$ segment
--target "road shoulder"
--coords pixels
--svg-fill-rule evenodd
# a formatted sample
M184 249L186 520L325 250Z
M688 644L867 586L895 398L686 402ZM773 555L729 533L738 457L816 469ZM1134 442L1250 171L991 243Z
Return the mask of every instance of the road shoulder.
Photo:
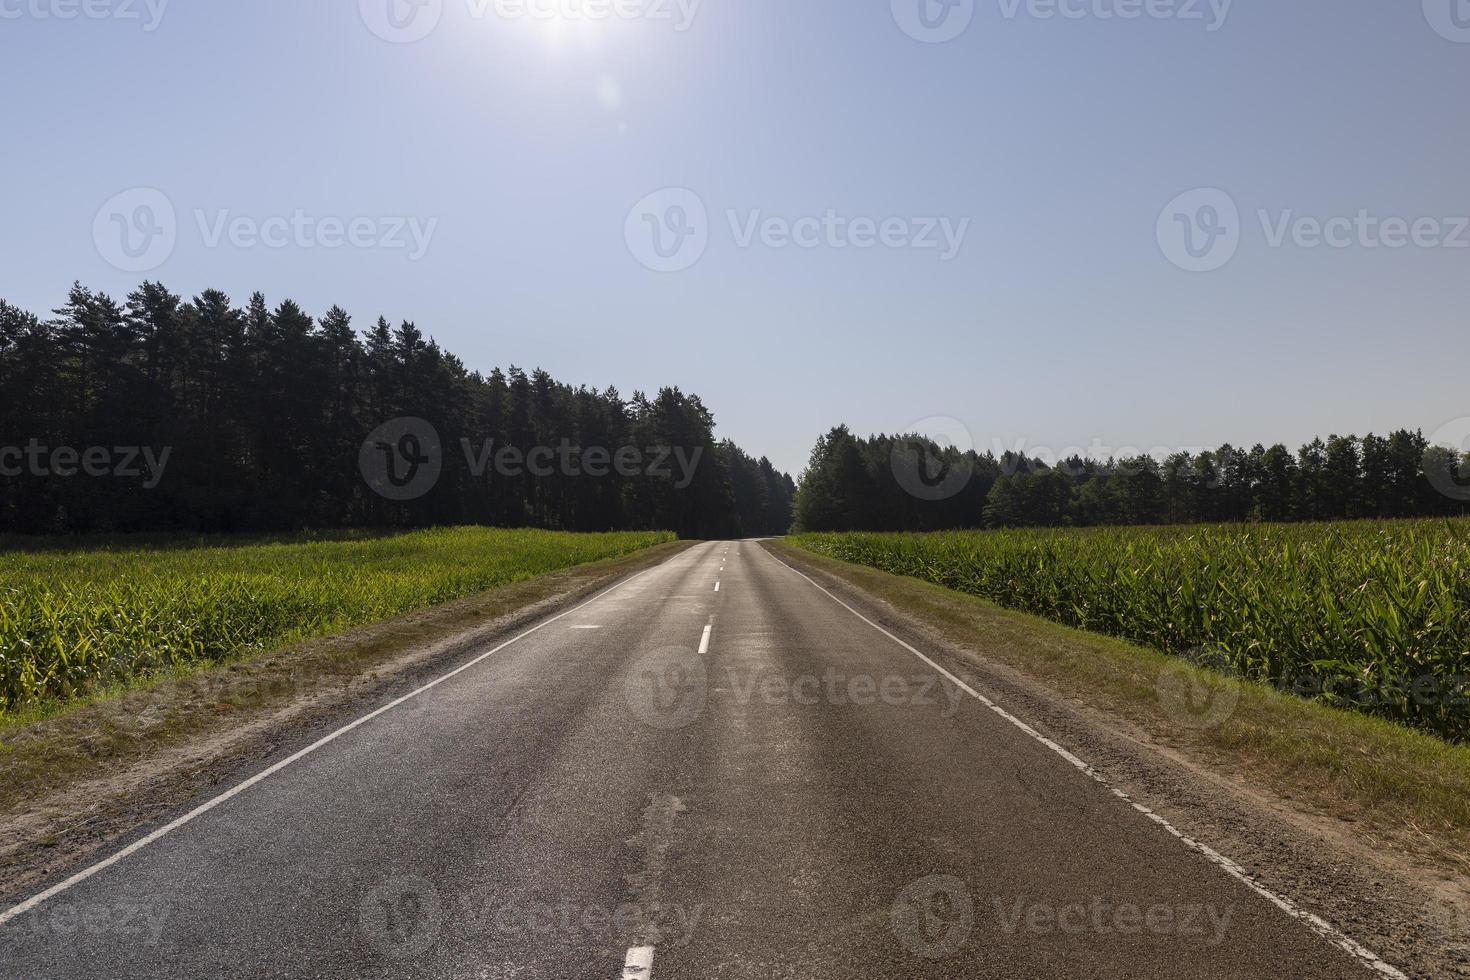
M275 757L446 672L485 647L687 549L689 542L660 545L617 559L568 568L390 620L147 685L0 732L0 897L14 898L69 867L123 839L202 794L258 769Z
M1071 629L937 586L812 554L780 540L762 544L898 636L921 647L1018 716L1094 766L1107 780L1185 832L1235 860L1262 884L1318 914L1412 976L1470 976L1470 880L1466 876L1470 839L1470 753L1385 723L1328 709L1255 686L1217 680L1160 654L1124 642Z

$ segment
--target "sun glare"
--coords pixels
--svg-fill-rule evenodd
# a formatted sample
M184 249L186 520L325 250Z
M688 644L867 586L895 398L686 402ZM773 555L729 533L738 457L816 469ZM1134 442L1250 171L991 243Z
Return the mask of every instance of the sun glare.
M609 11L605 11L571 0L528 0L524 7L524 15L517 19L530 32L540 36L546 43L557 48L572 46L585 50L593 49L602 44L615 29L616 17Z

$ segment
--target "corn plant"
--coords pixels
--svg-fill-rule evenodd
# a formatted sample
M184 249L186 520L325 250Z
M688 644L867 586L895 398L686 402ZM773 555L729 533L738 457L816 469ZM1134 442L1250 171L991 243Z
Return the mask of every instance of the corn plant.
M307 539L245 542L218 540L115 543L75 549L26 548L24 542L0 551L0 714L80 694L161 671L218 661L394 616L573 565L620 556L673 538L662 532L589 534L459 527L386 536L343 534Z
M1196 656L1202 648L1230 671L1333 704L1385 717L1459 741L1470 735L1470 520L958 532L927 534L811 534L794 539L812 552L925 580L1086 630L1109 634L1177 655Z

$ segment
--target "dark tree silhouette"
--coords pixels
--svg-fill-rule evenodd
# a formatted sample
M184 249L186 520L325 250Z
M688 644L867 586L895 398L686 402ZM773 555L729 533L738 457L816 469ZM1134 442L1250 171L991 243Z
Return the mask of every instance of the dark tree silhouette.
M819 439L795 497L795 527L810 531L845 530L913 531L986 527L1069 526L1262 521L1291 521L1448 516L1470 513L1470 461L1443 447L1431 447L1421 433L1401 429L1385 437L1332 436L1314 440L1293 454L1283 445L1245 450L1228 445L1196 455L1180 451L1161 461L1148 456L1102 461L1073 458L1052 466L1008 452L1001 457L942 449L924 437L880 435L861 440L841 425ZM940 484L943 494L927 493L928 484L912 479L915 466L961 473L967 478Z
M670 386L650 397L562 384L543 371L473 372L409 321L394 328L382 317L360 338L346 310L334 306L317 321L289 299L273 307L257 292L241 310L214 289L186 302L156 282L146 282L122 304L76 284L62 307L45 321L0 300L0 531L31 533L158 531L270 531L336 527L403 527L462 522L582 530L669 529L688 537L781 534L789 530L794 483L770 465L714 438L715 420L699 399ZM358 468L363 443L378 426L400 418L423 419L439 435L443 474L421 498L397 502L375 494ZM71 453L145 446L169 454L159 479L80 474ZM538 447L550 453L548 467L494 466L495 453L505 451L523 461ZM40 476L26 453L43 452Z

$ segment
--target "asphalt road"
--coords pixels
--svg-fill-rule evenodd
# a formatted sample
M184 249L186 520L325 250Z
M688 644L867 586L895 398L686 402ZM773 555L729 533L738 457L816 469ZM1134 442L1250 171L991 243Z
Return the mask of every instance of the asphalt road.
M526 635L435 686L376 715L0 926L0 975L19 978L404 977L516 980L591 978L1193 978L1333 978L1373 976L1364 966L1224 870L762 549L751 542L699 545Z

